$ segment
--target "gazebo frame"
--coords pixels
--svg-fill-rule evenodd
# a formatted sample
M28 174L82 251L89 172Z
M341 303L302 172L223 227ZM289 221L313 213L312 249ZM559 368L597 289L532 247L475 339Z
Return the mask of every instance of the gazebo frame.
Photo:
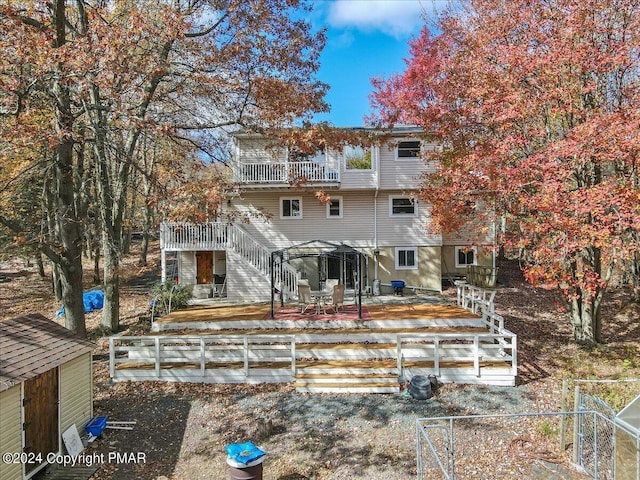
M318 258L323 257L338 258L356 265L357 277L357 296L358 318L362 320L362 262L364 255L362 252L344 243L337 244L321 240L312 240L281 249L277 250L271 252L270 261L271 299L271 318L275 319L275 274L276 260L279 260L280 269L284 262L290 263L291 259L314 257ZM280 298L280 305L284 307L284 297L281 293ZM348 255L355 255L356 261L349 259Z

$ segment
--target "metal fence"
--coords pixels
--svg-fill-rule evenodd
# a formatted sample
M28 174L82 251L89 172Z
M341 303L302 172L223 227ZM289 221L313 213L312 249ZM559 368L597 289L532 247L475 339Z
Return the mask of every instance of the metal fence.
M604 401L591 395L579 394L577 403L580 411L588 411L597 412L598 415L583 414L578 416L575 420L574 440L575 444L575 454L574 459L576 464L583 468L585 472L593 478L604 480L614 480L615 452L615 430L614 425L615 411Z
M573 412L556 412L446 417L419 419L417 423L417 475L419 480L436 479L500 479L509 478L532 479L548 478L555 475L561 478L583 478L588 477L600 479L611 478L603 475L611 461L610 440L613 436L614 421L597 411L577 411ZM584 463L595 466L596 473L582 468L572 461L571 451L560 447L560 434L563 417L575 417L577 425L582 422L582 453L591 455L592 461ZM609 440L605 437L609 431Z

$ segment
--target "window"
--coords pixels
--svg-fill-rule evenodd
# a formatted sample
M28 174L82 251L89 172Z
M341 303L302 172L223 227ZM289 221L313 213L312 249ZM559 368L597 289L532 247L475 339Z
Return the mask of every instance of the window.
M343 218L343 202L342 197L338 196L332 196L331 201L327 206L327 218Z
M476 265L477 257L477 251L476 247L455 247L456 264L456 268L464 267L468 265Z
M418 269L418 252L417 247L396 247L396 262L395 268L398 270Z
M396 159L414 159L420 157L421 146L421 142L418 140L408 140L404 141L400 141L396 148Z
M389 202L390 216L417 216L417 205L415 201L412 197L400 196L389 196Z
M344 166L345 170L372 170L372 152L371 148L364 148L360 146L354 146L348 145L343 148Z
M302 218L302 198L281 198L280 205L280 217L284 219L289 218Z

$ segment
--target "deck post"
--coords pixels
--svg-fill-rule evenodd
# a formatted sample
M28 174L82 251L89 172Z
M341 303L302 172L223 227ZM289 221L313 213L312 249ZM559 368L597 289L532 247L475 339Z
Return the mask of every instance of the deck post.
M205 341L204 337L200 337L200 349L201 359L200 357L201 363L201 376L204 377L205 375L206 362L205 345Z
M160 337L156 336L155 339L155 369L156 379L159 379L160 377L161 364L160 357Z
M517 335L513 334L511 338L511 344L512 370L512 374L514 378L514 382L517 377Z
M397 338L396 355L397 363L398 379L404 381L402 367L402 339L401 335L399 335L395 338Z
M479 341L479 337L478 335L474 335L474 344L473 348L474 358L474 368L477 377L480 377L480 368Z
M292 379L295 380L296 374L296 344L295 337L294 335L291 339L291 347L290 351L291 355L291 369Z
M249 345L248 338L245 334L243 337L244 353L244 368L245 378L248 378L249 374Z
M440 372L439 351L439 338L436 334L436 336L434 336L434 365L435 375L440 376Z
M110 376L113 380L115 376L115 346L114 337L109 337L109 364Z

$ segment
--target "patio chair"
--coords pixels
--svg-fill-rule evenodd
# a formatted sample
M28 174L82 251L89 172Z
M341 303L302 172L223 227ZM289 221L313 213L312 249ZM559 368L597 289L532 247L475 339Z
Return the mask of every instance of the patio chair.
M335 279L331 278L325 280L325 286L324 290L328 292L333 292L333 289L335 285L339 284L339 279Z
M341 307L344 311L344 292L345 288L344 284L338 284L333 287L332 302L332 307L337 314Z
M309 285L299 284L298 287L298 303L301 308L301 314L304 314L309 307L316 307L316 303L312 297L311 292Z

